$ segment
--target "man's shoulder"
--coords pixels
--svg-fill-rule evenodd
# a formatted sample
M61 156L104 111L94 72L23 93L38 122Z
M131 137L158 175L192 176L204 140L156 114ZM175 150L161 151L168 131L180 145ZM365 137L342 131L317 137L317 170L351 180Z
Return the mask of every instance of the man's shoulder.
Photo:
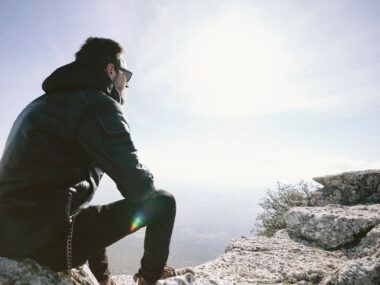
M83 122L89 119L95 120L101 127L105 134L110 135L119 135L129 133L129 126L123 109L121 105L115 100L106 94L100 91L94 89L92 90L86 90L82 92L82 95L87 104L87 107L83 109L83 111L79 119Z
M115 100L103 92L95 89L90 89L88 90L83 90L82 93L82 97L87 106L91 108L100 109L107 109L109 113L111 111L118 112L123 112L121 105Z
M42 113L54 114L56 116L62 113L62 117L67 118L68 113L70 114L70 118L74 120L79 119L83 119L84 117L97 115L98 116L112 113L117 114L125 114L120 104L112 98L103 92L96 89L83 89L85 90L66 91L44 94L29 103L24 110L30 113L36 113L36 115L41 116L41 109L46 110Z

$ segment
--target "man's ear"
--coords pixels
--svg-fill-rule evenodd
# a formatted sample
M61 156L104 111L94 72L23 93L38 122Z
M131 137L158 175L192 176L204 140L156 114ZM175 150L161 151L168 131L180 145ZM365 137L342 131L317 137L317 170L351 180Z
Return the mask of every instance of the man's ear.
M105 71L110 78L112 81L116 75L115 69L113 64L112 63L108 63L105 68Z

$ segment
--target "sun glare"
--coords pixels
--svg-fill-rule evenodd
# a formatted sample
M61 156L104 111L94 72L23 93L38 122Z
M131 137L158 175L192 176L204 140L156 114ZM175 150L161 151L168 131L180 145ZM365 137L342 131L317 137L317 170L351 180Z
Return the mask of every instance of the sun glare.
M181 92L185 93L191 107L199 112L214 116L245 117L251 117L285 110L299 106L305 106L301 94L300 86L288 79L290 58L286 53L280 38L260 24L256 23L251 16L240 11L233 11L214 22L205 25L189 37L181 53L182 63L179 68L182 73Z

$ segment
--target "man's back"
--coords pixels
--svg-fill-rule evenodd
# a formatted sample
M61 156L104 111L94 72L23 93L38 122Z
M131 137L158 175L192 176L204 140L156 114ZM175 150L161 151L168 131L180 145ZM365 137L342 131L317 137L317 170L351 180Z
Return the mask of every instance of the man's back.
M67 208L71 203L72 196L74 195L76 204L72 205L73 209L91 198L99 182L103 172L95 165L76 140L76 133L78 126L78 121L87 107L83 91L46 94L33 101L23 110L14 123L7 141L0 164L0 254L5 255L17 255L18 251L22 254L33 250L45 242L50 242L68 227L68 216L72 210ZM14 249L8 245L13 243ZM99 94L99 98L105 95ZM6 245L3 249L1 245ZM13 231L16 235L12 235Z

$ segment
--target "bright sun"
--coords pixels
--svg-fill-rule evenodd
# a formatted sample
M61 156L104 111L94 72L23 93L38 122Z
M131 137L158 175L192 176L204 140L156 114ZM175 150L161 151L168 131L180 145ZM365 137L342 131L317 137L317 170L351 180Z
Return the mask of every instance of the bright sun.
M289 70L290 58L286 53L281 42L280 38L253 20L252 16L240 11L233 11L216 21L207 24L190 36L180 53L179 68L181 74L180 90L185 94L190 106L194 111L216 117L236 117L240 118L256 116L282 111L297 107L306 107L300 86L289 80Z

